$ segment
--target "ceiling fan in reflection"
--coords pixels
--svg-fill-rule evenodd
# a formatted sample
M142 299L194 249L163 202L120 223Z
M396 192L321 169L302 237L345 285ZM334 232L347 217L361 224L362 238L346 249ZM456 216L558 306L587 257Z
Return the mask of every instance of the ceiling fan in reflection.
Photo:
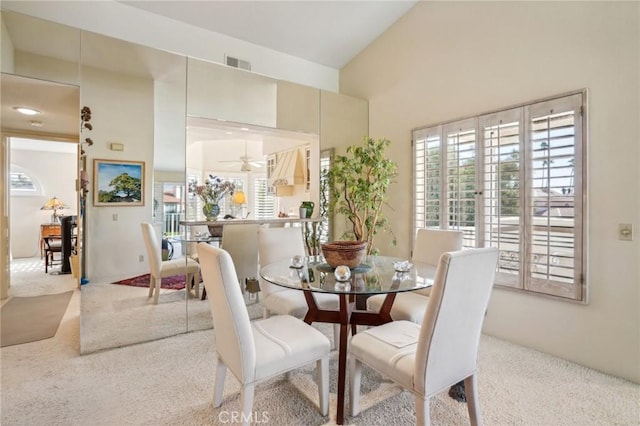
M221 163L229 163L233 164L240 165L240 172L251 172L253 169L253 167L260 168L266 163L262 160L253 159L247 155L247 144L245 140L245 155L239 157L239 160L229 160L221 161Z

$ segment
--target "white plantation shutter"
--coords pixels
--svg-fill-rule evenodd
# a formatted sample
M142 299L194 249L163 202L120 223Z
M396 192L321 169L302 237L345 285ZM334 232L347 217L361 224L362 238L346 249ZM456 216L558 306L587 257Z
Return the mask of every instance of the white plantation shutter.
M446 180L445 199L445 206L447 218L446 228L461 230L464 234L463 247L471 248L476 246L476 221L477 207L476 202L477 188L476 181L477 163L476 159L477 153L477 118L446 124L443 128L443 132L446 143L446 150L445 155L446 161L444 175Z
M254 207L255 205L254 219L266 219L276 217L276 208L275 197L268 193L268 178L256 178L254 181Z
M583 241L582 232L582 185L576 185L576 178L582 175L583 119L582 114L583 98L581 93L563 98L534 104L524 109L530 142L528 148L527 173L528 193L524 219L526 233L532 237L526 257L525 271L530 290L581 300L583 295L582 252Z
M583 212L585 129L584 107L586 94L581 92L460 121L414 130L414 227L434 227L463 230L465 248L492 246L501 250L495 284L586 302L584 253L585 249Z
M499 248L500 256L496 278L496 284L519 288L521 285L519 277L523 274L522 255L524 249L520 216L522 212L522 168L520 164L522 160L522 108L481 116L479 122L482 135L483 146L482 150L483 172L482 178L483 211L481 223L484 245Z
M440 228L440 219L443 213L441 199L442 201L442 162L441 125L432 128L422 129L415 132L413 137L414 149L414 184L415 188L414 207L414 223L416 228Z

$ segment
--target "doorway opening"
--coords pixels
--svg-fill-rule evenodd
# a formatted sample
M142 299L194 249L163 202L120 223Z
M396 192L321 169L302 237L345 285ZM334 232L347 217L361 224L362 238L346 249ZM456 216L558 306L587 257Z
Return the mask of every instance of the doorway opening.
M65 245L63 250L63 233L76 231L71 224L77 216L77 194L75 190L75 182L77 175L77 143L18 137L8 138L10 167L9 174L9 233L10 285L8 292L11 297L19 296L23 297L57 293L74 289L77 281L70 272L70 248ZM69 243L72 238L69 233Z

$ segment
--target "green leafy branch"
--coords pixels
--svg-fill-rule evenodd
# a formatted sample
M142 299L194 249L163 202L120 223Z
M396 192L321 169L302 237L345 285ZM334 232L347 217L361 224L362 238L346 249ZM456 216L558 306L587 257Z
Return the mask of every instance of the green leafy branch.
M385 157L385 150L392 143L386 138L376 140L365 136L363 145L347 147L346 156L336 155L332 167L327 174L329 189L331 194L329 210L332 216L343 215L352 228L342 237L368 242L368 254L377 252L373 244L375 235L382 230L391 231L388 220L383 216L382 209L387 203L387 191L397 174L397 165Z

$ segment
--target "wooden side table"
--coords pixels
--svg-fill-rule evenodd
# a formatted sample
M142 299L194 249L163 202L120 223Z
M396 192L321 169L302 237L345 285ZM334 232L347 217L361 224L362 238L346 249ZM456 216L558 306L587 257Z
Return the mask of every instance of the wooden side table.
M61 225L58 223L48 223L46 224L41 224L40 231L40 245L41 259L43 258L44 252L44 237L48 237L53 236L61 237Z

